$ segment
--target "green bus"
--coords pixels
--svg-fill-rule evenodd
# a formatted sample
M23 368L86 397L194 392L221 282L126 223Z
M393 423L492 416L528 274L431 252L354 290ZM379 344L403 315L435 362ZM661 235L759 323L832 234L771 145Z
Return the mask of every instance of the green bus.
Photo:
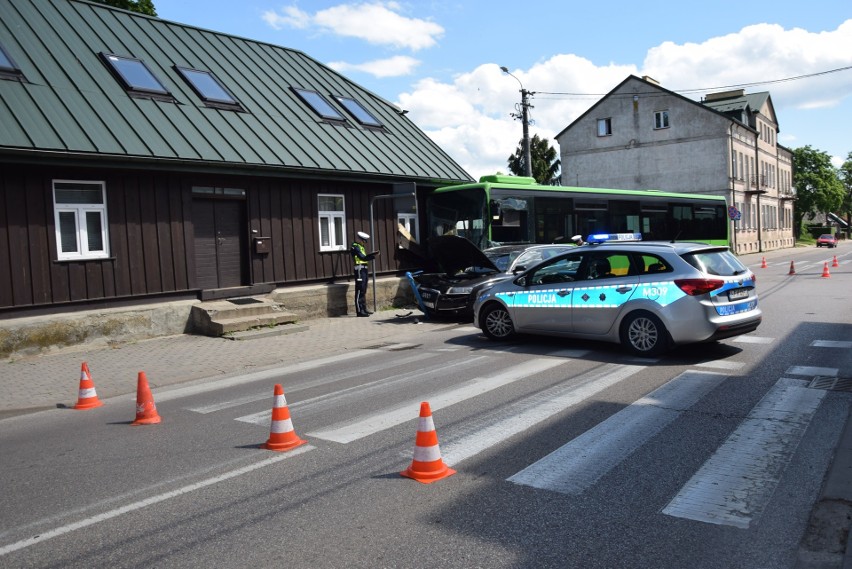
M568 242L573 235L585 236L597 233L642 233L642 240L693 241L729 246L729 222L725 196L718 196L645 190L627 190L538 185L531 177L493 175L481 177L479 182L450 186L437 189L426 197L426 226L429 236L452 234L464 236L481 249L503 244Z

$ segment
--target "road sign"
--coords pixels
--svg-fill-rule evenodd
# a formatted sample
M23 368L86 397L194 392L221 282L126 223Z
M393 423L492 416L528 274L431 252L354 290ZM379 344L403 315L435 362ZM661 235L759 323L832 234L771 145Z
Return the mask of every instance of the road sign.
M732 206L731 205L728 209L728 214L730 219L737 221L741 219L741 213L736 207Z

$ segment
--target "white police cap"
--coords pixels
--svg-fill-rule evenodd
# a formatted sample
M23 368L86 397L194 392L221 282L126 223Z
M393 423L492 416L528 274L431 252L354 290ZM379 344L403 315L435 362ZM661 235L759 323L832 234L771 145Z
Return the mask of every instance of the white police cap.
M366 240L370 239L370 235L362 231L358 231L357 234L358 237L362 239Z

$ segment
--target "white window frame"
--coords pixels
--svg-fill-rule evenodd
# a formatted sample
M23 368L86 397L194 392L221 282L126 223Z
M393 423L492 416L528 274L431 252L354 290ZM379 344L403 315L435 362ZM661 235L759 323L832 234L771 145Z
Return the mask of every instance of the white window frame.
M665 110L654 111L654 129L657 130L666 129L670 127L669 114L668 110L666 108Z
M609 118L605 118L597 119L597 137L612 136L612 126L611 117Z
M345 204L345 197L341 194L318 194L317 200L318 210L318 226L320 251L339 251L348 249L345 239L346 233ZM322 198L340 199L341 209L329 210L325 210L321 209Z
M404 227L409 233L415 241L419 242L419 227L416 213L397 213L397 218L398 224Z
M105 188L105 182L101 181L79 180L52 180L52 192L54 204L55 230L55 235L58 260L74 260L72 261L109 258L109 248L107 206ZM81 186L91 185L93 189L98 188L101 193L101 203L90 204L84 203L65 203L57 201L57 184L71 184ZM63 251L61 219L62 214L73 213L76 239L75 251ZM89 250L89 230L87 221L88 215L96 212L100 217L100 234L102 250Z

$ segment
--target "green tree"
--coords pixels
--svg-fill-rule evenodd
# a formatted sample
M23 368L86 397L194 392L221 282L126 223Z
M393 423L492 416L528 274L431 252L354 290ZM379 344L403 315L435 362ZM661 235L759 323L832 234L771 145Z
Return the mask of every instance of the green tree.
M530 142L531 169L533 177L541 185L559 185L559 181L561 162L557 157L557 152L549 143L548 139L543 139L534 134ZM514 175L521 176L525 175L523 144L522 138L515 153L508 158L508 168Z
M140 13L151 16L157 16L155 8L152 0L93 0L95 2L131 11Z
M813 220L817 213L834 212L840 208L844 198L844 188L837 171L832 165L830 157L827 153L813 149L809 145L801 148L794 149L793 156L794 186L796 190L796 198L794 210L795 224L799 237L803 229L802 224L803 219Z
M841 166L838 173L841 181L844 187L845 193L843 203L838 213L842 216L844 216L848 226L852 226L852 151L847 156L846 160ZM847 228L847 236L851 232Z

